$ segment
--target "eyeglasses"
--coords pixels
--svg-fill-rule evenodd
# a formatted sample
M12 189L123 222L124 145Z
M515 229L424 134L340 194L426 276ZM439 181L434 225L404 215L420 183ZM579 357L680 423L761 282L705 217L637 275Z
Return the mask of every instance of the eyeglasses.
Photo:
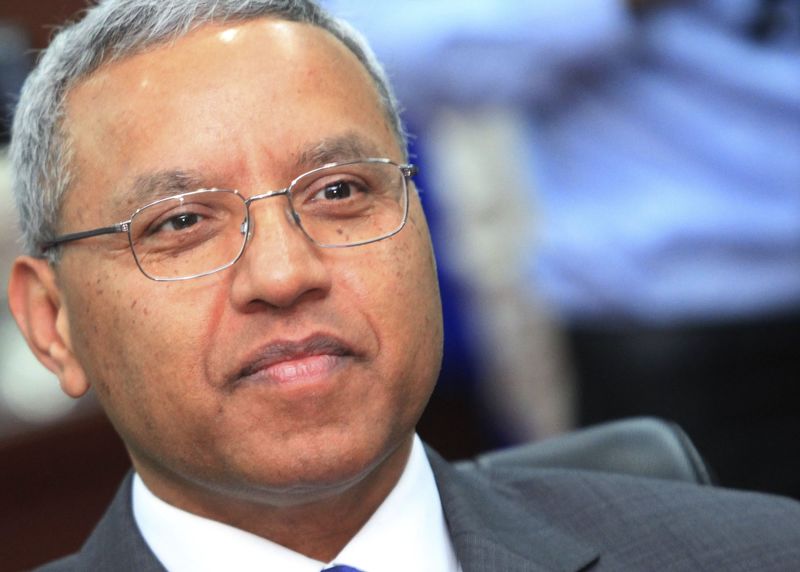
M350 247L372 243L393 236L404 227L408 214L408 180L418 172L413 164L398 164L384 158L369 158L361 160L329 164L300 175L285 188L245 198L237 190L203 189L159 199L136 210L128 220L106 227L58 236L40 247L43 253L59 245L96 236L126 232L137 266L146 277L158 281L178 281L205 276L232 266L241 256L252 234L250 206L254 201L280 196L286 197L292 218L308 238L318 246L326 248Z

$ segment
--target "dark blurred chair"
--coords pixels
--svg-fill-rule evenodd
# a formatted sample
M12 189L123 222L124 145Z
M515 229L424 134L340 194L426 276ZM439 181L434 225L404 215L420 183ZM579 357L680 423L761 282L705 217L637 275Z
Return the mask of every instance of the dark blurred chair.
M517 467L568 468L616 473L655 478L684 481L707 485L714 484L711 472L689 438L678 425L655 418L641 417L605 423L541 441L481 455L470 461L464 461L459 464L463 468Z

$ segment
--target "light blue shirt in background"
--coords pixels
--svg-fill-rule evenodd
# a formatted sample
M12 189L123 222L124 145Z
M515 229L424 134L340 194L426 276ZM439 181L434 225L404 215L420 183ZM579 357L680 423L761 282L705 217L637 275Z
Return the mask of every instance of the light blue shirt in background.
M565 319L576 322L617 320L666 325L686 321L724 320L800 308L800 1L786 0L786 26L769 41L755 42L747 33L759 7L756 0L675 1L637 21L620 0L506 0L367 2L363 0L329 0L326 5L353 22L368 38L387 68L412 124L420 127L442 106L473 107L502 104L525 111L530 160L530 192L535 193L543 216L535 237L531 237L529 267L532 285Z

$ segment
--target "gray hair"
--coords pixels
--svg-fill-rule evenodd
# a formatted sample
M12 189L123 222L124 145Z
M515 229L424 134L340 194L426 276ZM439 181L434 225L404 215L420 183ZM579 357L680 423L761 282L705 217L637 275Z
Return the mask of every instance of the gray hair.
M176 39L205 24L270 17L311 24L332 33L358 58L372 77L388 119L404 149L406 138L396 99L383 69L364 38L347 23L330 15L312 0L102 0L87 11L81 20L66 27L57 34L26 81L15 114L10 151L14 190L20 221L24 249L29 255L42 256L40 246L56 236L60 207L72 181L70 144L64 123L66 95L73 86L104 64L143 51L149 47Z

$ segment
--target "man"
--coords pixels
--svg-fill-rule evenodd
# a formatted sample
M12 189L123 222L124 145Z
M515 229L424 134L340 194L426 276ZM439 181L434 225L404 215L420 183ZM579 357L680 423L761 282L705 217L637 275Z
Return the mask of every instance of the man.
M35 354L58 375L63 391L78 398L92 387L128 448L135 470L80 553L51 566L50 570L321 570L327 563L346 564L361 570L486 570L673 569L780 570L800 562L800 508L790 501L642 481L568 473L461 474L419 443L413 430L432 388L440 360L442 331L433 257L424 217L412 184L395 103L382 72L359 36L308 1L108 0L57 37L26 84L15 119L13 149L17 193L29 255L15 261L9 291L10 307Z

